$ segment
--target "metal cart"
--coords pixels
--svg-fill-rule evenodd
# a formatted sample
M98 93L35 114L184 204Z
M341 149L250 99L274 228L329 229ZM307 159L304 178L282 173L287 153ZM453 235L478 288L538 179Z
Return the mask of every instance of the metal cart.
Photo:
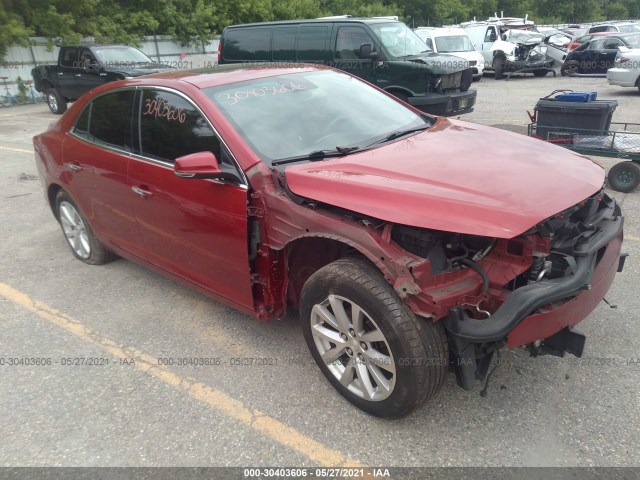
M635 189L640 182L640 123L631 123L611 122L610 130L589 130L564 127L556 127L534 123L528 125L528 135L584 154L625 159L612 167L608 175L609 186L616 191L629 192Z

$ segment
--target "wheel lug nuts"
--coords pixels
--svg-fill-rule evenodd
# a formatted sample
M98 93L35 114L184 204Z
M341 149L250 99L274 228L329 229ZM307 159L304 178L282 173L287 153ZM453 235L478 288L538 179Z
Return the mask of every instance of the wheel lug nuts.
M355 330L351 328L350 330L349 328L349 334L353 337L355 337Z
M360 361L364 361L364 355L362 353L358 353L358 358Z
M341 332L340 336L343 341L347 341L348 339L346 334L342 333Z
M353 352L351 348L347 348L346 350L348 355L352 356L353 354Z
M362 349L363 350L367 350L368 348L367 344L364 342L360 342L360 346Z

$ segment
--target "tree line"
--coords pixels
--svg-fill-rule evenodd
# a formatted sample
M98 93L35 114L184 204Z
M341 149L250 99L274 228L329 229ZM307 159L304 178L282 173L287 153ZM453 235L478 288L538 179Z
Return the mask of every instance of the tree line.
M226 26L232 24L276 20L310 18L333 15L374 16L395 15L411 26L439 25L457 23L475 18L479 20L501 11L507 16L527 16L539 23L589 22L608 19L640 18L640 0L366 0L3 0L0 4L0 60L6 53L7 47L13 44L27 46L31 35L46 37L51 43L74 44L84 37L92 37L99 42L138 44L142 36L157 34L170 35L185 45L195 42L208 42Z

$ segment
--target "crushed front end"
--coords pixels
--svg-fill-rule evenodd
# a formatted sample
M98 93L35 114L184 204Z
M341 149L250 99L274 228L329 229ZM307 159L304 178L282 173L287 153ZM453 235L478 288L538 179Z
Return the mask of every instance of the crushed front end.
M623 232L623 218L617 202L601 191L577 205L542 222L523 234L511 239L493 239L468 235L448 234L398 226L393 227L392 238L407 251L427 260L413 266L411 271L420 292L407 292L406 300L415 313L441 321L448 334L454 369L460 386L468 390L486 376L493 353L503 347L528 346L532 354L581 355L585 338L570 329L587 316L605 296L617 271L621 271L626 256L620 254ZM403 285L397 284L396 291L402 291Z

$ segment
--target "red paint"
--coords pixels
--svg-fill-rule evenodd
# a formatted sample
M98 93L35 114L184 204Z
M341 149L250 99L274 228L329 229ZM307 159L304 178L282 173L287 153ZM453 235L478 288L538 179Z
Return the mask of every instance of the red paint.
M522 233L541 221L595 193L602 187L604 169L587 158L556 146L524 136L470 123L440 118L436 126L427 131L373 150L325 161L290 166L285 170L289 188L296 194L391 222L440 230L504 238L510 238Z
M343 255L357 253L369 259L414 313L437 321L459 304L477 305L495 311L509 294L506 285L530 267L534 255L549 253L549 241L536 235L517 237L536 224L576 204L600 189L604 181L604 170L589 159L541 141L479 125L440 118L426 131L366 152L320 162L286 166L283 173L268 169L200 90L205 87L314 69L255 68L242 70L235 66L216 69L214 75L177 72L110 83L82 97L46 132L34 138L39 170L47 188L64 188L74 198L101 240L112 250L265 321L283 316L287 301L296 304L302 286L312 272ZM248 179L249 186L226 185L213 180L178 178L170 166L94 146L68 133L81 111L95 95L123 86L154 86L176 89L193 100L220 133ZM433 275L429 261L411 254L390 239L394 223L425 228L499 238L490 253L479 262L490 278L489 294L482 294L482 278L469 268ZM611 242L595 273L592 289L557 307L544 309L526 318L507 338L511 347L548 337L567 325L574 325L590 313L606 292L615 274L621 239ZM201 172L209 163L214 174L214 163L199 156L181 158L183 173ZM159 107L147 113L179 123L181 114ZM284 185L295 194L317 201L316 207L293 202ZM367 223L348 211L363 214L376 220ZM80 172L67 169L69 161L81 167ZM259 240L252 245L251 234L257 232Z

